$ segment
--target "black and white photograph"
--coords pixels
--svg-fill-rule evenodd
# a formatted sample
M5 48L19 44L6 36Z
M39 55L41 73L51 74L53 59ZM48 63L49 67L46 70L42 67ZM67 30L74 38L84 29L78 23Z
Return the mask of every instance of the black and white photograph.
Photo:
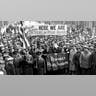
M0 21L0 75L96 75L96 21L16 21L12 22L8 21Z

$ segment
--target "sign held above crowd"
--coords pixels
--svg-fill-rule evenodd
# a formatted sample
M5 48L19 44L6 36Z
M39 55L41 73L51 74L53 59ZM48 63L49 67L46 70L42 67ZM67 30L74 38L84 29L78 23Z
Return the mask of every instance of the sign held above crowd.
M38 25L38 27L33 27L28 30L28 35L32 35L30 36L34 35L32 36L37 35L67 35L67 25L48 25L44 24L46 25Z

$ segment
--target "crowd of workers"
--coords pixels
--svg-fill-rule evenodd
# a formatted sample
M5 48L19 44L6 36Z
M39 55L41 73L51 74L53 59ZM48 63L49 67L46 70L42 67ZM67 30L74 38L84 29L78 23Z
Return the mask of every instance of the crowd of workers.
M63 36L49 36L51 35L45 36L38 36L28 37L26 35L23 28L19 26L19 28L18 29L16 25L12 26L8 26L4 32L0 34L0 74L13 75L49 75L57 74L78 75L95 75L96 73L96 46L95 39L90 40L85 42L80 42L76 44L68 43L68 45L65 41ZM48 67L47 62L49 54L53 54L54 53L61 53L68 54L68 68L62 70L60 74L60 70L56 72L52 71L53 70L48 71ZM26 39L26 37L27 38L27 42ZM67 69L67 71L63 71L66 70ZM28 45L29 43L29 47Z

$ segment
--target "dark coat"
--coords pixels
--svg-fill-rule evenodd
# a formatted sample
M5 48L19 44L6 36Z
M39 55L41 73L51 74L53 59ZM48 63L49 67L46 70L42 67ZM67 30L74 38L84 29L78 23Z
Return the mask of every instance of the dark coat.
M90 55L89 62L91 67L94 66L95 68L96 64L96 52L94 52Z
M46 73L46 66L45 61L41 56L41 59L37 58L37 62L35 63L37 63L37 67L38 73L36 74L41 75L47 74Z
M96 52L94 52L90 55L89 62L91 69L91 74L96 74Z
M21 75L22 73L22 68L21 63L22 65L22 60L18 59L15 59L14 62L15 69L16 73L16 75Z
M79 61L81 53L82 52L76 52L73 57L73 62L75 65L76 73L79 74L80 74L80 59Z
M15 68L13 64L7 64L6 63L5 68L7 75L15 75Z
M80 61L79 61L81 53L82 52L76 52L76 54L74 54L73 59L73 63L76 65L80 66Z

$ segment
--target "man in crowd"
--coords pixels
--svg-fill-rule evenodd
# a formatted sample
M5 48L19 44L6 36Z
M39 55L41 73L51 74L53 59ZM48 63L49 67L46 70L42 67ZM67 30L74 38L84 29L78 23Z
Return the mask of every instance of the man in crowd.
M96 75L96 42L94 45L94 50L90 56L89 61L89 63L91 67L91 73L92 75Z
M15 67L13 62L13 58L9 56L9 57L5 59L6 64L5 62L5 68L7 75L15 75L16 74L15 71Z
M89 58L91 54L90 51L89 51L87 46L85 44L83 51L81 52L80 59L80 66L81 74L84 75L89 75L90 71Z
M80 59L81 51L80 47L77 47L77 52L74 54L73 58L73 62L75 66L75 71L76 73L74 74L79 75L81 74L80 65Z
M37 70L37 75L42 75L46 74L46 66L44 58L43 58L41 53L43 53L39 50L38 49L37 56L36 64L37 68L36 66Z
M33 70L34 64L33 63L33 59L32 55L30 55L28 51L25 53L25 58L26 62L25 60L25 65L24 69L25 73L24 75L33 75Z
M75 55L77 51L75 47L74 47L70 50L70 54L69 61L70 59L69 66L69 70L71 74L75 74L75 65L73 61L74 53Z
M14 55L14 64L16 72L16 75L21 75L23 73L22 70L22 66L21 66L23 58L21 54L19 52L15 52Z

